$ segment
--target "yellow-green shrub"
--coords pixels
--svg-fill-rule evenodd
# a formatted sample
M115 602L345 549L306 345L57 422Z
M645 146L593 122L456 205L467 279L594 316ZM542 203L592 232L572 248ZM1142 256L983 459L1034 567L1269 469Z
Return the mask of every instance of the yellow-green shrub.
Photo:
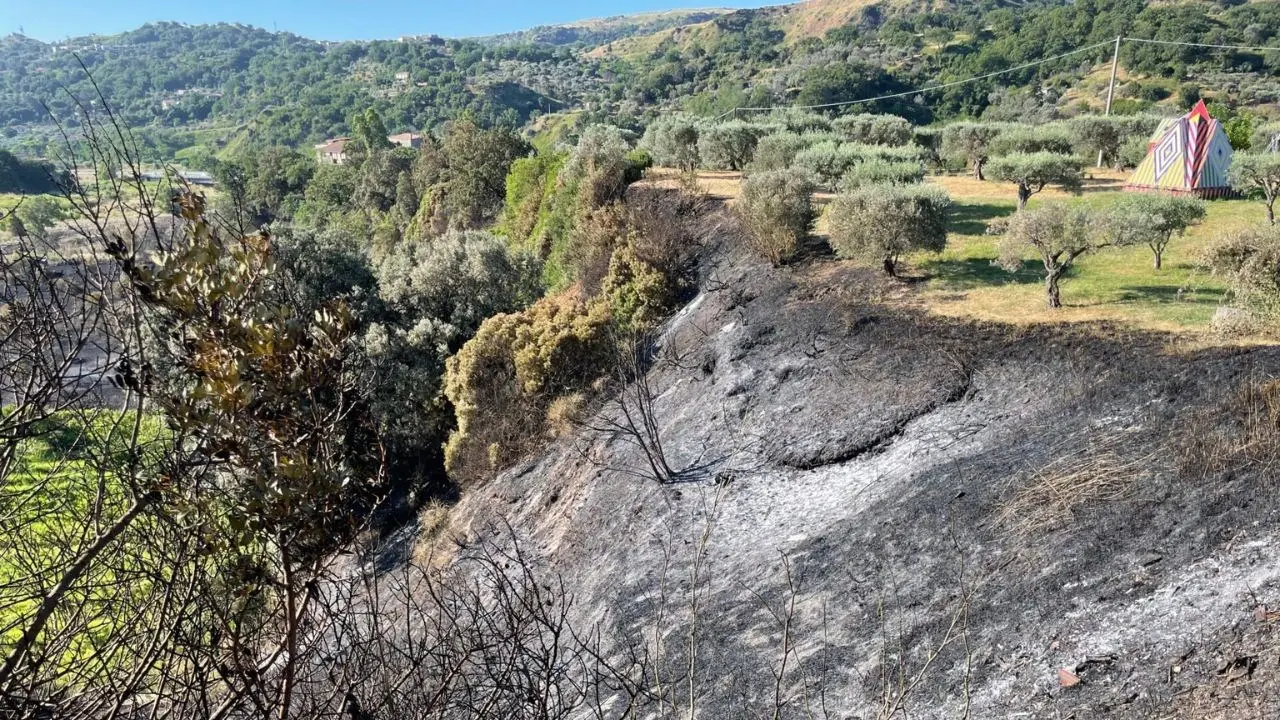
M457 425L445 448L446 469L457 479L472 479L512 461L532 443L540 439L548 408L556 398L588 387L605 369L610 352L610 312L604 303L589 303L576 291L569 291L542 299L522 312L497 315L485 321L474 338L446 363L445 393L455 409Z

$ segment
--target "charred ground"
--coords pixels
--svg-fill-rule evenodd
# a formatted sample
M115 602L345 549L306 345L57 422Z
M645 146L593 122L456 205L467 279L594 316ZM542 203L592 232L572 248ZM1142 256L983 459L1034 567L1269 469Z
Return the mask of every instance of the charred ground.
M649 377L666 453L680 481L661 485L632 471L644 463L623 439L584 429L466 495L443 536L464 547L506 523L571 589L581 621L607 627L620 643L652 647L695 679L685 697L706 717L744 717L764 706L781 708L779 716L875 717L908 710L914 717L1263 717L1278 711L1273 606L1280 606L1280 569L1269 561L1276 547L1275 398L1264 388L1280 367L1280 349L1272 347L1189 349L1185 338L1094 324L1016 327L943 319L910 309L911 288L823 257L775 270L740 249L731 220L707 224L698 295L663 329Z

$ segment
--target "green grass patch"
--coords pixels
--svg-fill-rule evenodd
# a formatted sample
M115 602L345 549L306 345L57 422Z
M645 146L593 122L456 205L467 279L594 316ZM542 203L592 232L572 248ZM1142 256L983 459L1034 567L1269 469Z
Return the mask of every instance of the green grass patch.
M1152 268L1152 251L1144 247L1111 248L1080 258L1061 284L1065 308L1052 312L1046 307L1042 264L1029 247L1020 269L1011 273L995 265L998 237L985 234L987 223L1014 214L1013 199L1004 200L994 187L965 194L953 193L954 206L947 249L939 254L919 254L911 258L916 268L926 276L924 300L929 307L943 313L1018 323L1064 320L1112 320L1152 329L1200 332L1208 329L1215 311L1226 298L1227 283L1201 269L1198 259L1222 233L1265 221L1261 203L1244 200L1209 201L1207 218L1168 246L1162 271ZM1111 189L1086 192L1077 202L1104 209L1123 194ZM1037 197L1031 203L1045 202Z
M95 518L113 519L124 512L131 500L115 469L136 461L143 467L156 464L165 451L167 431L159 417L145 416L140 421L138 445L131 442L135 418L103 409L97 412L59 413L35 423L33 436L20 442L14 465L0 489L0 512L5 516L5 536L0 538L0 650L15 641L36 606L45 586L73 561L78 552L101 530L102 524L91 524ZM112 573L91 571L79 588L72 589L68 607L117 603L122 595L145 592L139 581L119 585ZM86 637L75 639L64 659L73 663L106 633L91 630ZM50 629L56 631L56 619Z

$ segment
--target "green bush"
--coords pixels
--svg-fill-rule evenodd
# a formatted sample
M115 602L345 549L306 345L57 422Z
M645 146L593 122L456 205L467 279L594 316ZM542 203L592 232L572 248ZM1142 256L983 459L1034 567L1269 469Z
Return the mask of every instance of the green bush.
M626 180L628 184L636 182L643 178L646 171L655 165L652 155L646 150L641 148L637 148L630 151L627 155L626 159L627 165L626 176Z
M1204 260L1212 271L1229 279L1233 303L1248 310L1269 323L1280 321L1280 230L1273 226L1258 226L1232 232L1220 238L1208 252Z
M511 463L542 439L546 412L556 398L580 392L602 375L610 354L610 315L604 304L590 304L575 291L544 298L521 312L495 315L484 322L473 339L447 361L443 392L455 410L456 428L450 435L444 451L446 469L456 481L474 481Z
M951 204L950 198L939 188L927 185L866 185L836 198L827 210L831 242L838 256L879 263L888 275L896 275L898 262L903 255L917 250L940 251L945 247L947 232L947 217Z
M796 170L778 170L752 174L743 184L741 196L736 207L736 212L749 245L753 250L776 266L783 264L794 258L799 249L800 244L811 231L815 220L815 213L812 203L813 183L804 173Z
M809 146L809 141L802 135L789 132L779 132L764 137L759 140L755 149L753 160L749 168L749 172L760 172L782 170L792 167L799 152Z
M538 231L547 227L552 210L552 199L557 188L559 174L567 158L567 154L540 155L515 160L505 181L505 199L503 213L496 230L516 245L534 251L539 246L535 239L540 235Z
M901 146L911 143L913 136L912 124L904 118L893 115L863 114L842 115L833 121L833 128L851 141L864 144L875 145Z
M866 185L898 185L920 183L924 178L924 167L919 161L897 161L874 157L865 159L855 165L845 174L840 183L841 190L850 191Z

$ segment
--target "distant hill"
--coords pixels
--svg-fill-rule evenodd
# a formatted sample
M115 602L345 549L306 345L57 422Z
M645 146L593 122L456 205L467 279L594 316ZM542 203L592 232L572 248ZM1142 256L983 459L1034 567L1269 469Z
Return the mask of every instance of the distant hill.
M700 23L733 11L720 8L677 10L623 15L583 20L570 23L545 25L510 33L474 38L480 42L497 45L535 44L595 46L638 35L646 35L672 28Z
M80 107L98 100L79 63L90 69L105 99L137 131L151 159L162 160L197 145L201 156L277 144L302 145L347 132L352 113L376 107L391 131L429 130L466 112L486 124L529 126L539 115L562 112L583 123L608 122L639 132L653 117L678 110L711 117L745 106L819 105L950 83L947 89L851 109L899 113L920 124L959 117L1046 119L1100 107L1099 73L1111 60L1110 40L1120 34L1175 44L1125 44L1116 112L1177 108L1184 96L1201 95L1269 114L1280 105L1280 53L1188 47L1183 42L1260 47L1280 45L1280 1L1058 0L810 0L801 3L745 10L685 10L587 20L477 39L446 39L434 36L355 42L322 42L242 25L151 24L117 35L79 38L52 45L16 35L0 39L0 145L38 156L57 134L45 111L73 125ZM1070 56L1041 65L1036 61L1066 54ZM953 82L981 76L981 82Z

